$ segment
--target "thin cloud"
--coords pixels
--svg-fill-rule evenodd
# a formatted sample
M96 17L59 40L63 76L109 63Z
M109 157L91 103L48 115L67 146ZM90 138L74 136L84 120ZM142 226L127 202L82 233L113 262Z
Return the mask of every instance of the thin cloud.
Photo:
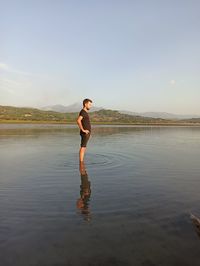
M2 62L0 62L0 71L4 71L6 73L27 77L33 77L38 79L49 80L54 80L54 77L47 74L49 73L46 73L46 75L41 75L36 73L32 73L19 70L18 70L14 68L9 65Z
M19 70L14 69L8 65L4 63L0 62L0 70L1 70L12 73L23 75L27 75L31 76L30 75L32 76L34 74L27 72L26 72Z
M23 79L17 80L2 78L0 78L0 90L2 90L10 94L14 94L22 92L27 89L31 88L32 84L31 84L30 80ZM22 94L23 96L23 93Z
M2 78L0 78L0 83L2 87L2 85L6 86L4 85L9 86L14 86L12 85L16 86L20 86L21 84L21 82L16 81L8 79Z
M9 69L8 65L3 63L0 63L0 69L8 71Z

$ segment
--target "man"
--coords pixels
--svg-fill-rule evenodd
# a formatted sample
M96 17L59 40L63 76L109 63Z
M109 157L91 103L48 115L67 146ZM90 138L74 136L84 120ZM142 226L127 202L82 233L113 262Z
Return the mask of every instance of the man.
M92 100L88 99L84 99L83 102L83 109L80 111L79 116L77 120L77 123L80 129L81 143L80 151L79 152L79 156L80 162L83 162L84 160L84 156L86 149L87 143L90 137L91 132L91 128L90 119L88 113L92 105Z

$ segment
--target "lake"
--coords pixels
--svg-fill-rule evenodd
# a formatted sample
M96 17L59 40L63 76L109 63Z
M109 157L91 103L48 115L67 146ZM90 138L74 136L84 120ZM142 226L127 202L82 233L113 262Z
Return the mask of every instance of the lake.
M12 265L19 266L104 266L114 265L137 266L170 265L193 266L200 265L200 239L190 218L190 212L200 217L200 127L112 126L94 126L92 135L89 141L85 158L85 164L79 165L78 154L80 143L79 131L75 125L58 125L0 124L0 265L5 266Z

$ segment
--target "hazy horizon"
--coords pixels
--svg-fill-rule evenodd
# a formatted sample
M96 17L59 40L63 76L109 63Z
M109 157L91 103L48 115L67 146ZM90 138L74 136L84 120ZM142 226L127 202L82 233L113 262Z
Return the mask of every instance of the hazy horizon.
M110 1L106 2L76 1L29 1L20 0L1 2L0 32L2 39L0 46L0 105L23 106L39 108L50 105L62 105L67 106L77 102L82 102L83 98L91 98L96 106L110 109L125 110L135 112L163 112L183 115L187 114L200 115L199 95L200 79L199 75L200 63L200 37L199 33L200 21L199 12L200 2L194 0L190 1L173 1L161 2L154 0L150 2L146 0L138 1Z
M113 108L109 108L105 106L99 106L93 105L90 111L90 112L93 111L93 108L97 108L108 109L127 112L140 113L162 113L180 116L190 116L194 115L195 116L199 116L200 118L200 115L197 114L187 113L182 114L169 112L158 112L151 110L150 111L138 112L137 110L133 111L126 109ZM4 105L2 106L7 106L23 108L34 108L42 110L43 108L52 107L58 106L67 107L71 106L75 104L80 104L81 107L81 102L75 102L77 103L69 104L70 105L55 104L44 106L27 106L23 105L19 106L15 105Z

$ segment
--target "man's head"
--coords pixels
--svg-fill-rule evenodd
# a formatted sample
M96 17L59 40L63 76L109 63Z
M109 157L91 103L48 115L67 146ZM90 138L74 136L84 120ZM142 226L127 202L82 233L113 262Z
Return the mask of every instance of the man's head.
M87 98L88 99L84 99L83 102L83 108L84 106L87 110L91 110L90 109L92 105L92 100L91 100Z

